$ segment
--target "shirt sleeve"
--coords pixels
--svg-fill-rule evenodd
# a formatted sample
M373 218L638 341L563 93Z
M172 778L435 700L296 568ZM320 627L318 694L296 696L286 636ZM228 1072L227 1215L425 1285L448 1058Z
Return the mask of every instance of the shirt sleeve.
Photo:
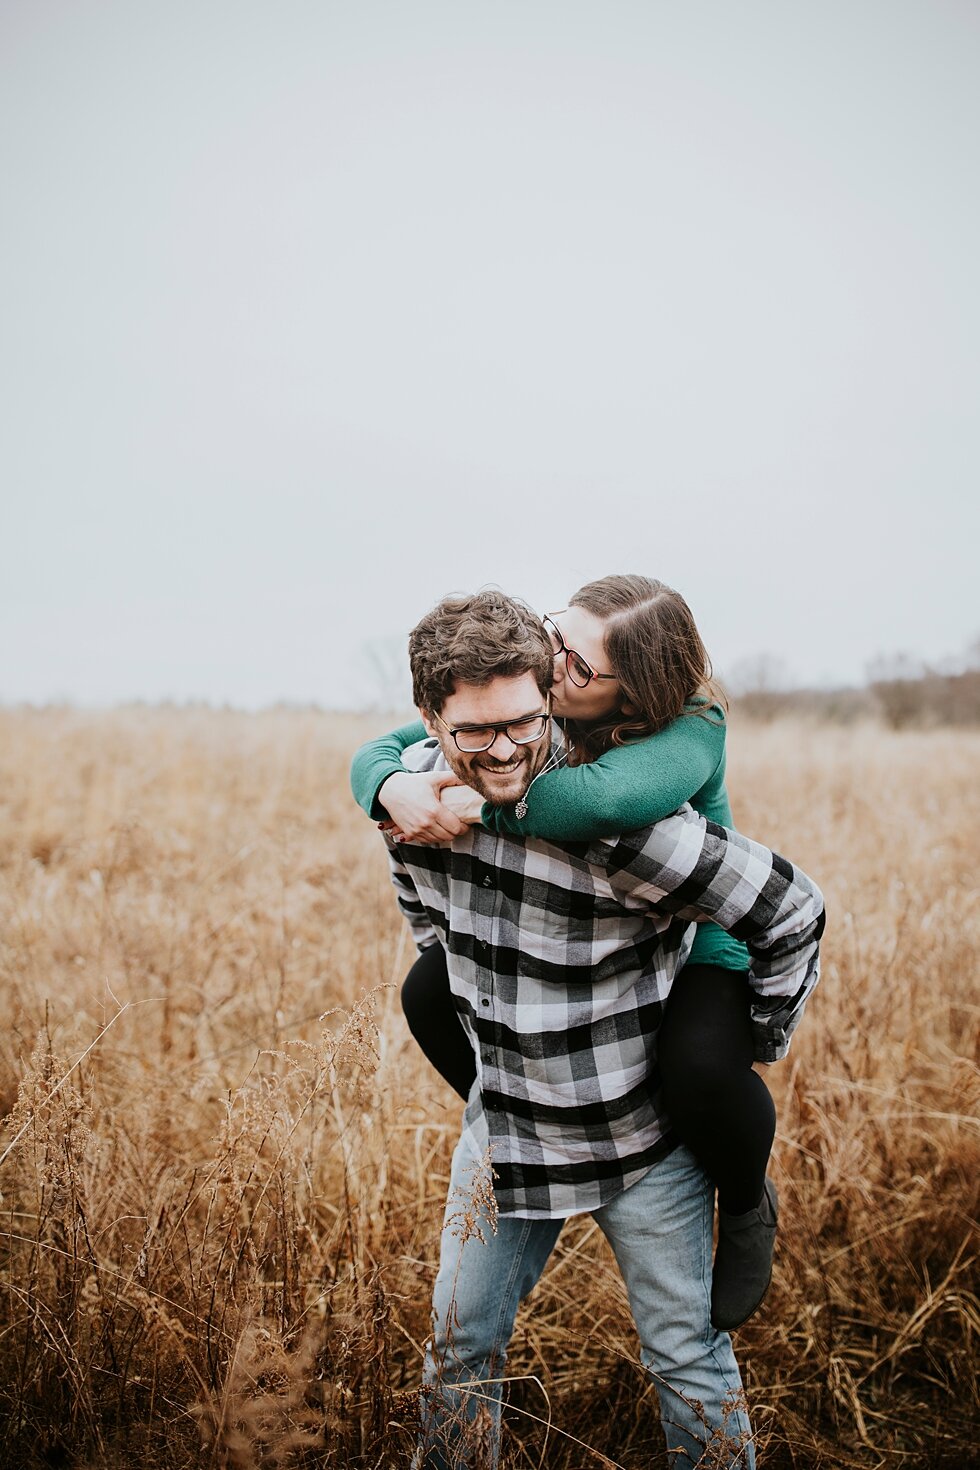
M689 809L663 821L645 833L625 833L607 856L606 867L614 888L632 901L645 900L659 913L694 922L714 921L747 946L750 961L751 1019L756 1060L767 1062L779 1060L786 1054L808 998L819 978L819 941L825 925L824 903L819 888L805 873L784 858L739 833L707 821Z
M438 942L439 937L420 898L409 869L401 860L397 845L386 839L391 880L395 890L398 906L408 923L419 952Z
M612 748L593 762L549 772L534 781L527 795L527 815L519 819L514 807L483 806L482 823L491 830L552 840L581 841L646 827L677 811L707 784L724 761L725 731L723 711L717 710L718 718L693 714L679 717L662 731L643 740Z
M389 815L378 799L378 792L388 776L405 769L401 761L401 753L411 745L426 739L426 731L421 721L415 721L394 730L361 746L354 755L350 775L351 787L355 800L374 821L385 820Z

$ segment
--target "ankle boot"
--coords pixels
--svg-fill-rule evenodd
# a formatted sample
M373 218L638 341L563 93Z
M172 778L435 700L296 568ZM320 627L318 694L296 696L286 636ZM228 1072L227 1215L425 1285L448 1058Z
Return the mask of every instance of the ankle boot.
M718 1242L713 1269L711 1322L718 1330L731 1330L743 1324L761 1305L771 1281L773 1251L778 1217L777 1191L773 1181L766 1179L761 1204L745 1214L732 1215L719 1207Z

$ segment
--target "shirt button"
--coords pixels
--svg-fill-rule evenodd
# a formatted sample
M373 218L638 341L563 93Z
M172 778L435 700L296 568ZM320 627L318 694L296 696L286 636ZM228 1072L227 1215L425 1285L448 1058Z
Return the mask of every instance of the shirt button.
M483 998L481 1002L483 1007L490 1007L490 1000L487 998Z
M486 876L483 881L483 885L486 889L492 887L492 881L490 877Z

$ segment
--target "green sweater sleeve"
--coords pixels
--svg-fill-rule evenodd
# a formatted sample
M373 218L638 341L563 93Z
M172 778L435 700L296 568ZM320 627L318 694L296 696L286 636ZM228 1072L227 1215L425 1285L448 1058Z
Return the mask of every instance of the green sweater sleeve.
M401 762L402 751L428 736L422 721L415 721L362 745L354 755L350 776L352 792L356 801L371 818L377 821L387 819L388 814L378 800L378 793L385 780L394 773L405 770Z
M594 762L549 772L533 782L527 796L527 816L518 819L515 808L483 806L483 824L495 831L568 841L588 840L646 826L668 816L688 801L716 821L732 820L724 789L725 726L720 711L708 718L693 714L680 717L662 731L642 741L612 748Z

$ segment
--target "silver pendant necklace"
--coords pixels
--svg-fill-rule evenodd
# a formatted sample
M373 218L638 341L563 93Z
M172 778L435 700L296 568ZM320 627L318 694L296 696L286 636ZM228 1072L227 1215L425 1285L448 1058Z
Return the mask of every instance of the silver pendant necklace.
M531 788L538 779L552 770L558 769L566 763L567 753L563 747L559 747L558 752L553 752L545 766L532 779L528 786L527 790L515 805L515 813L518 819L522 820L526 817L528 810L528 798Z

